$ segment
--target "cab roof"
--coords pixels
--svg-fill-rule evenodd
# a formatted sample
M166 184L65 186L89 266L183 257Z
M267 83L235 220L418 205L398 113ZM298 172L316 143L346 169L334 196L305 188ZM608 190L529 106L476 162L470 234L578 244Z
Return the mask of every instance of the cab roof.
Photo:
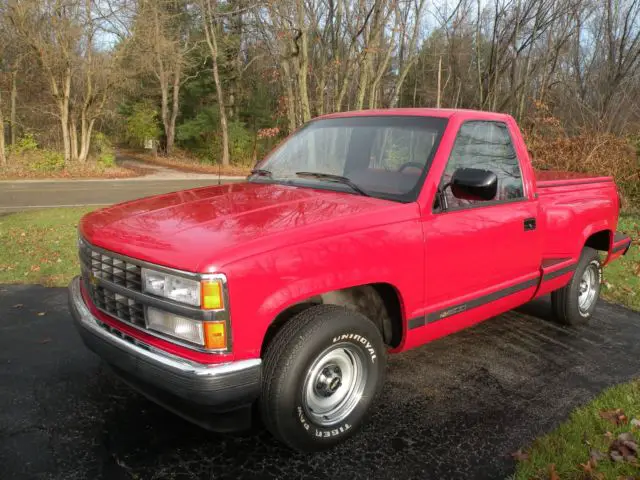
M363 116L418 116L447 118L458 117L467 118L505 121L512 117L508 114L485 111L465 109L448 109L426 108L390 108L388 109L375 109L341 112L333 113L317 117L317 119L345 118Z

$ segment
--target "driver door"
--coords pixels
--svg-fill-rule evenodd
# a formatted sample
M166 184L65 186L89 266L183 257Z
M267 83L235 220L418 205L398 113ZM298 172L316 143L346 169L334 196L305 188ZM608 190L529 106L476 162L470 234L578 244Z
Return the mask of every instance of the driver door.
M506 123L490 121L469 121L462 124L459 130L441 181L443 187L458 168L473 168L493 171L498 178L497 193L493 200L465 199L455 197L450 188L446 189L447 210L439 209L427 213L424 224L426 255L425 276L426 324L457 316L465 311L462 327L486 318L488 311L505 311L533 296L539 273L539 242L537 229L531 227L537 216L537 199L526 198L520 164Z

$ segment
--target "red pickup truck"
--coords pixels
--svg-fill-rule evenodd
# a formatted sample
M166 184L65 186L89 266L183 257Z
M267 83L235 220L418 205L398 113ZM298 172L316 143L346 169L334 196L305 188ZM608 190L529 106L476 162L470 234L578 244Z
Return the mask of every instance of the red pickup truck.
M70 284L70 309L85 344L105 360L122 379L161 405L211 430L230 430L248 426L253 411L259 412L268 430L293 449L310 451L328 448L349 437L360 427L383 385L387 354L405 351L467 327L549 293L558 322L579 325L592 317L600 291L601 267L627 252L632 241L616 231L620 201L612 178L546 172L535 174L516 122L508 115L476 111L421 109L394 109L332 114L312 120L290 136L264 160L243 183L207 187L161 195L112 206L86 215L79 225L79 252L83 273Z

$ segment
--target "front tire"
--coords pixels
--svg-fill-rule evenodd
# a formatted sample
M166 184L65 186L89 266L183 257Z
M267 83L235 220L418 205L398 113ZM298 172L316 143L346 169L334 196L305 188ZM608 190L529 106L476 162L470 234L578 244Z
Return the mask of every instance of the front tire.
M260 405L261 414L266 427L274 436L293 449L303 451L318 451L330 448L352 436L364 421L383 384L386 364L386 349L379 330L371 320L359 313L332 305L319 305L303 311L285 324L268 347L264 356L263 383Z
M571 280L566 286L551 293L552 307L556 318L560 323L568 325L582 325L589 321L595 310L600 293L602 274L600 259L597 251L589 247L584 247L579 261Z

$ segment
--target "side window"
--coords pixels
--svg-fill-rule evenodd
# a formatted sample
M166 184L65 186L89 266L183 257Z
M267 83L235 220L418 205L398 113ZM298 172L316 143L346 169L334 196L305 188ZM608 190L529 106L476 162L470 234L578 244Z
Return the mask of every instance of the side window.
M498 190L494 201L504 201L524 198L524 191L521 170L506 124L500 122L484 121L472 121L463 123L456 138L441 184L446 184L458 168L472 168L490 170L498 176ZM449 187L446 192L449 208L459 208L479 204L483 202L482 200L467 200L454 197Z

